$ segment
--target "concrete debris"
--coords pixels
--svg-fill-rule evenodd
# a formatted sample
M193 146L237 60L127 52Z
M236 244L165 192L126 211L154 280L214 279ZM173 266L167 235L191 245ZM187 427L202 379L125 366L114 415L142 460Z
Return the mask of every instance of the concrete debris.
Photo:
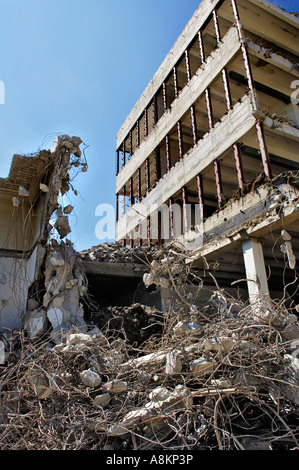
M19 196L28 197L30 196L29 190L28 192L23 186L20 186L19 189L19 193L18 191Z
M24 327L30 339L37 338L43 336L46 332L48 328L47 313L41 309L35 310L28 310L28 313L26 314L26 318L24 322Z
M98 387L101 383L102 382L101 378L98 373L95 372L89 369L81 372L80 376L82 381L85 385L89 387L94 388Z
M94 404L103 408L107 407L110 401L111 397L112 396L108 393L103 393L105 394L97 395L94 399Z
M119 242L111 243L107 242L102 244L98 246L95 246L87 250L82 250L80 253L82 259L91 259L92 261L114 263L144 263L147 265L151 262L156 253L156 249L153 247L140 247L130 248L122 246Z

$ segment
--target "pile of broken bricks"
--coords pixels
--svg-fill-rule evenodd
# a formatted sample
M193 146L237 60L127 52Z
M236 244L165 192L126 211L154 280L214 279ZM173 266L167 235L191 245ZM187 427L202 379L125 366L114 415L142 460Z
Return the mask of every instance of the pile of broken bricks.
M24 331L3 333L0 345L1 422L0 427L0 449L131 450L202 450L235 449L242 450L269 449L299 449L298 403L299 349L299 323L296 315L280 305L273 304L263 311L253 312L252 307L233 302L223 292L215 291L204 313L193 307L188 314L172 310L164 312L163 333L154 335L137 348L106 328L100 330L97 325L91 325L82 333L79 328L71 328L60 342L30 340Z

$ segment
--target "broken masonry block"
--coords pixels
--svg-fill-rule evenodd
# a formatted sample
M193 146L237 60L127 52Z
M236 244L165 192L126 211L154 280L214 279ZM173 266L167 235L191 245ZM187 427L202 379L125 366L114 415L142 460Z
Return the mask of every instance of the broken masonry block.
M24 327L30 339L36 338L41 336L47 332L48 326L48 322L47 315L45 311L41 309L35 310L29 310L26 315L24 321Z
M64 213L68 215L69 214L73 211L74 207L71 205L69 205L65 207L63 211Z
M95 397L93 401L96 406L99 406L103 408L107 406L109 404L111 396L109 393L105 393L100 395L99 395Z
M42 192L47 193L49 192L49 188L46 184L40 183L40 188Z
M101 384L102 380L98 373L95 372L90 369L87 369L80 373L80 375L81 379L84 384L85 385L91 388L95 388L99 386Z
M60 216L62 217L58 217L54 226L56 230L57 230L59 234L61 239L67 236L71 231L68 220L66 216Z
M104 387L107 392L111 394L117 394L122 393L127 391L127 382L123 381L115 380L114 381L110 381L105 384Z
M19 196L29 197L30 193L22 186L20 186L19 189Z
M180 352L177 350L173 350L166 354L166 360L165 373L168 375L173 375L181 373L182 369L182 362L180 358Z
M61 309L57 308L53 307L55 308L50 308L47 312L47 316L53 328L60 326L63 324L64 316L63 317L63 312Z
M193 373L194 378L195 377L199 377L203 376L208 373L212 372L215 368L216 367L216 363L214 362L208 361L203 357L199 357L201 358L196 359L191 363L190 368Z
M18 207L20 203L19 199L17 197L13 197L12 199L13 205L14 207Z

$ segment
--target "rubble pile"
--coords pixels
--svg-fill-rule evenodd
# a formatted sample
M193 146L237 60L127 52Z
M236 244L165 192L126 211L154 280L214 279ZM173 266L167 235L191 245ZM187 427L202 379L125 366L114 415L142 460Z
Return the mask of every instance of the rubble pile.
M115 263L143 263L147 264L152 261L154 254L155 256L156 248L154 247L139 247L129 248L125 246L118 242L107 242L100 245L92 247L91 249L81 251L80 254L83 259L90 259L93 261Z
M80 137L64 135L57 136L51 151L51 164L55 169L48 185L41 183L40 190L48 195L47 208L45 212L46 228L38 244L39 252L39 259L36 271L36 279L29 290L27 310L24 315L23 323L27 334L31 339L41 337L51 329L52 340L59 342L69 328L73 326L78 327L82 331L86 330L82 300L87 295L87 282L82 264L82 259L74 248L72 243L67 237L71 231L69 220L74 208L69 204L65 205L63 197L72 189L77 194L72 183L79 171L86 172L87 168L86 160L79 146L83 143Z
M0 449L131 450L258 450L299 450L298 406L299 402L298 378L299 374L299 322L294 310L287 309L284 305L270 301L255 308L232 299L220 290L216 290L204 307L196 307L194 300L184 284L190 268L184 270L180 253L170 249L156 258L149 273L152 277L159 272L165 277L164 267L168 265L169 289L175 293L170 299L169 310L158 316L159 329L138 344L135 337L115 335L115 326L108 323L101 328L91 323L83 334L78 327L72 327L58 344L52 337L34 340L30 339L25 331L2 333L0 345L0 372L1 400ZM133 306L129 311L137 321L138 313L144 315L138 306ZM174 270L178 263L182 269L180 274ZM116 306L111 312L116 316Z

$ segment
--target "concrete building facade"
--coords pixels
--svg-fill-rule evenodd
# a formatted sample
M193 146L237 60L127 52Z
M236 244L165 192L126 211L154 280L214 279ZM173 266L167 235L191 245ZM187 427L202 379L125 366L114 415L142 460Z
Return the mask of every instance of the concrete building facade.
M257 293L282 292L281 279L282 271L285 285L292 285L291 292L296 291L294 280L298 242L299 108L295 90L299 88L298 47L299 21L296 15L288 13L265 0L203 0L191 19L130 113L117 135L116 166L116 205L117 209L116 240L131 246L160 244L173 239L180 241L190 253L190 262L204 273L216 262L218 279L226 287L237 279L247 279L250 298L254 298Z

